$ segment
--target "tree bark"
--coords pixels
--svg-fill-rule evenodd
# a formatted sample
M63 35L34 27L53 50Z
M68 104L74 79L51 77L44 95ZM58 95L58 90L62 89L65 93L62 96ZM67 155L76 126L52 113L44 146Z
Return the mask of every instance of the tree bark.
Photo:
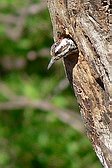
M73 87L79 103L80 107L81 114L86 128L87 134L91 141L96 153L100 160L100 161L105 168L112 168L112 0L52 0L48 0L48 6L53 26L54 41L57 41L60 37L60 36L64 37L69 36L75 41L78 47L78 52L74 55L70 55L63 60L67 75L67 76Z

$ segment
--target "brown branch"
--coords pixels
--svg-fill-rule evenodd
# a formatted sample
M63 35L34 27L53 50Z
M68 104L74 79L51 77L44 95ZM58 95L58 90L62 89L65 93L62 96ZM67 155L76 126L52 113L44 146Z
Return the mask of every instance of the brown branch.
M38 4L34 4L30 5L30 3L28 6L24 7L21 9L20 9L17 11L15 12L19 15L17 16L10 14L11 15L0 14L0 22L4 24L6 24L5 27L5 31L8 37L15 41L19 39L21 37L24 27L25 27L26 19L29 15L35 15L45 10L46 9L46 5L45 1L42 1Z
M44 58L49 56L50 50L49 48L44 48L40 50L36 52L37 51L30 51L27 53L27 57L26 58L13 56L8 55L7 57L7 55L3 57L2 56L0 60L0 64L4 69L5 71L10 70L17 69L15 70L19 69L17 70L24 69L27 65L28 61L34 61L39 58Z
M80 115L76 112L74 112L70 110L61 109L55 106L47 101L30 100L24 97L20 97L22 98L15 99L17 100L13 100L6 102L0 103L0 111L11 110L22 109L27 108L40 109L46 112L49 111L50 111L54 112L59 119L65 123L66 123L72 127L73 128L82 133L84 133L84 127L83 127Z
M38 4L33 4L28 7L27 11L27 15L35 15L42 12L46 9L47 9L47 5L45 1L42 1ZM21 9L21 12L25 11L23 10L25 9Z
M20 15L23 15L24 13L28 15L29 16L30 15L34 15L38 14L42 12L46 9L47 9L47 6L45 1L43 2L43 1L38 4L32 4L28 7L23 7L25 8L20 9L17 11L16 12L19 16L15 16L14 14L10 14L6 15L7 14L0 13L0 22L6 24L15 24L17 20Z

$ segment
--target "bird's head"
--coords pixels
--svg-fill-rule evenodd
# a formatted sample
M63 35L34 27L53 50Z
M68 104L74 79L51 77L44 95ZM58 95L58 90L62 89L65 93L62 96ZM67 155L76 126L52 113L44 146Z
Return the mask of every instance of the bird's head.
M69 38L65 38L61 39L52 45L51 50L51 55L52 57L48 66L48 69L58 60L64 57L66 57L71 54L75 51L77 47L73 40Z

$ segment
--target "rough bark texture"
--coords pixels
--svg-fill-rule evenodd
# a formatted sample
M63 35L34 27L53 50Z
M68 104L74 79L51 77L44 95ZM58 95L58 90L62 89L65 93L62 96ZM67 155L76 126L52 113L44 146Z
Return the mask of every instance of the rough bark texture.
M54 40L57 41L60 36L64 37L69 36L76 42L79 51L75 55L71 55L64 59L64 64L69 81L72 83L76 95L81 108L81 114L83 118L88 135L92 143L98 157L105 168L112 168L112 0L52 0L48 0L48 5L52 21L53 26Z

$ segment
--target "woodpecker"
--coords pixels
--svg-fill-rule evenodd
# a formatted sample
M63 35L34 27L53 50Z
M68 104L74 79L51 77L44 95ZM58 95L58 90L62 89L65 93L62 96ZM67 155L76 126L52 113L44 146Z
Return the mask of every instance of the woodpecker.
M52 57L48 65L47 69L51 69L49 68L58 60L64 57L66 57L71 54L75 53L77 49L77 47L75 43L71 38L66 37L62 39L60 39L51 46L51 50L50 53Z

